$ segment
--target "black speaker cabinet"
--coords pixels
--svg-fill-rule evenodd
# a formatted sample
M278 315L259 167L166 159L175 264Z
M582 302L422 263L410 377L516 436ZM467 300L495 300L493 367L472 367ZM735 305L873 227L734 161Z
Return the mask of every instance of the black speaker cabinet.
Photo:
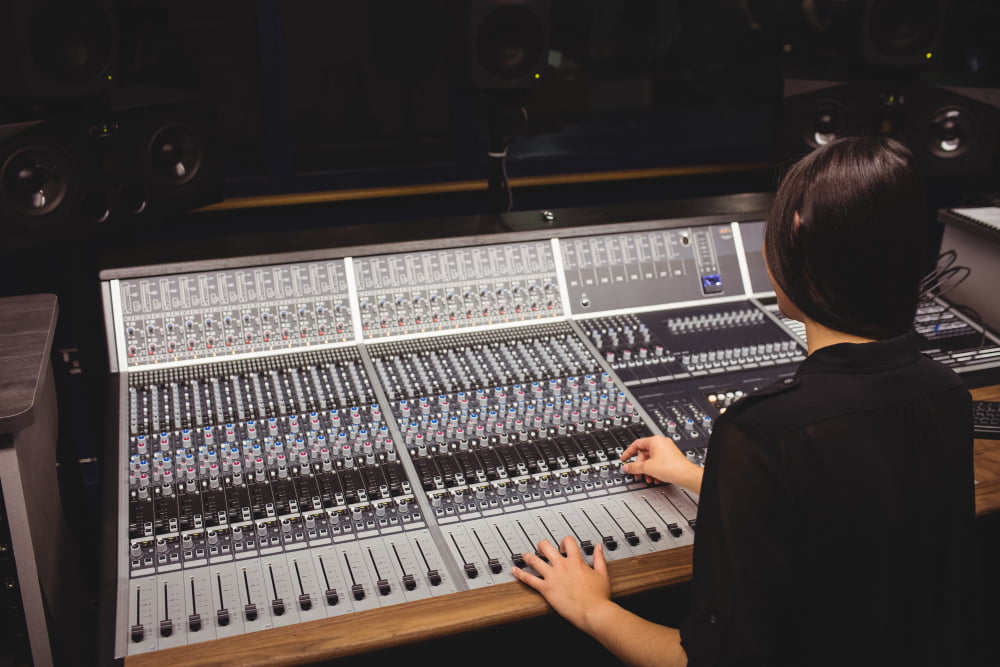
M478 91L516 91L531 88L540 80L548 59L550 9L548 0L468 0L455 3L457 14L459 50L457 58L461 77L466 85Z
M110 213L110 204L99 169L100 159L86 123L72 118L54 118L0 126L0 234L4 239L3 248L8 249L16 243L35 236L42 238L50 234L78 234L80 230L106 221Z
M135 217L147 212L154 217L195 209L221 200L223 195L223 172L220 137L220 120L213 100L208 96L153 87L118 88L112 95L114 109L109 130L116 145L115 181L118 209L111 212Z
M880 67L893 68L919 68L929 63L928 54L934 57L941 43L949 8L949 0L867 0L864 4L860 40L860 57L863 62Z
M993 167L1000 144L1000 90L989 88L924 86L914 88L906 102L909 111L903 134L904 141L914 153L926 177L942 179L958 179L987 173Z
M117 50L115 0L8 0L0 3L0 98L9 100L44 101L90 98L109 90L115 85L116 54Z
M223 175L219 145L219 119L213 103L207 96L159 88L124 88L113 91L111 104L105 109L63 113L46 119L0 126L0 250L78 238L114 229L154 224L165 217L216 202L222 199Z
M778 161L794 160L838 137L849 136L870 135L876 132L876 92L867 86L843 81L811 80L789 78L785 80L776 136Z
M905 143L913 152L925 176L934 179L958 179L985 173L991 168L997 148L1000 119L1000 92L994 89L942 87L919 83L827 81L789 78L785 82L777 132L776 158L778 162L787 163L840 136L891 136Z

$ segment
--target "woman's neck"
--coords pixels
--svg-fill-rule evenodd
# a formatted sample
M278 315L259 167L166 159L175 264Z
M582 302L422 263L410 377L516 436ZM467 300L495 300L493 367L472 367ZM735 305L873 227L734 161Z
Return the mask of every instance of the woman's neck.
M828 328L808 318L803 318L806 331L808 353L811 354L817 350L827 346L842 343L862 343L873 342L874 339L866 338L859 336L836 331Z

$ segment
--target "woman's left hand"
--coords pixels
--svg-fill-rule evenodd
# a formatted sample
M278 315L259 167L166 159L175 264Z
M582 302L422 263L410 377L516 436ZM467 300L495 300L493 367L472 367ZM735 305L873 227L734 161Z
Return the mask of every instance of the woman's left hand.
M540 593L554 609L558 613L582 630L587 631L587 611L611 599L611 591L606 562L601 544L596 545L593 555L593 568L588 564L575 539L570 536L562 538L559 550L547 540L542 540L537 547L544 559L533 553L523 554L525 562L537 572L538 576L516 567L511 570L516 578Z

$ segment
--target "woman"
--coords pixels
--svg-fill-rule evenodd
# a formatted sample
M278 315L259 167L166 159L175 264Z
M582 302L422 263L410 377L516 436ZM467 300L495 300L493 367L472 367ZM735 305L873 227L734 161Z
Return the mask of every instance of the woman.
M928 248L921 186L912 155L902 144L886 138L853 137L831 142L790 167L776 194L765 231L765 258L782 313L805 324L809 354L794 377L744 397L717 420L704 469L691 463L669 439L660 436L638 439L622 455L626 473L684 486L699 495L690 616L680 630L654 624L612 602L604 554L598 547L589 566L573 539L538 545L542 557L524 554L525 563L541 576L519 568L514 575L544 596L554 609L629 665L967 665L971 659L968 590L972 580L974 502L970 393L952 371L920 354L912 325Z

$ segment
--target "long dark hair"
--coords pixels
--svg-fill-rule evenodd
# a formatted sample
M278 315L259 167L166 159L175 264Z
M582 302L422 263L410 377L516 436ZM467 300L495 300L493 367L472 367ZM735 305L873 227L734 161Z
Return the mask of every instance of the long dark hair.
M835 140L805 156L787 171L776 193L768 217L765 234L766 259L774 281L806 316L835 331L876 339L898 336L911 328L919 296L919 283L926 269L927 244L929 237L922 184L911 152L901 143L885 137L847 137ZM795 225L796 212L802 221Z

